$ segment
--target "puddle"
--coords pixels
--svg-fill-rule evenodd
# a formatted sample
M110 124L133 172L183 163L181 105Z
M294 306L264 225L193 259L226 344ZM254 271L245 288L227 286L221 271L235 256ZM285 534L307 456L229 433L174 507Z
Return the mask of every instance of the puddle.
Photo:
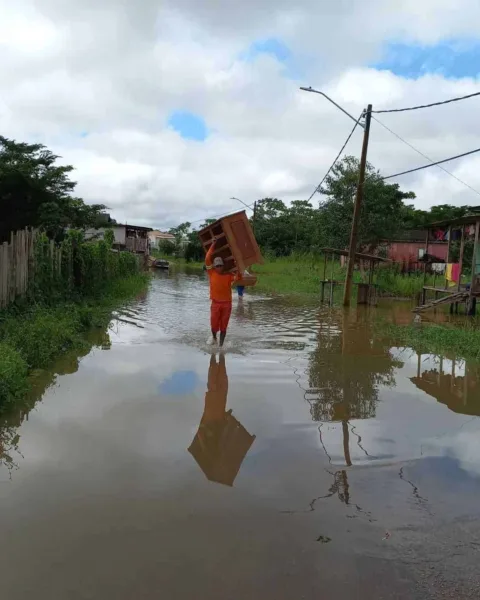
M297 301L246 294L242 303L235 299L226 348L221 354L206 345L210 309L204 274L157 274L148 293L123 310L108 332L98 332L87 355L64 355L51 373L40 373L25 406L3 422L0 432L0 533L2 540L0 571L5 598L16 600L31 598L151 598L161 594L168 598L323 598L328 584L328 598L440 598L451 589L475 591L480 540L478 497L480 490L480 365L392 346L374 335L373 320L377 315L400 322L410 314L410 306L390 302L376 309L329 310L314 299Z

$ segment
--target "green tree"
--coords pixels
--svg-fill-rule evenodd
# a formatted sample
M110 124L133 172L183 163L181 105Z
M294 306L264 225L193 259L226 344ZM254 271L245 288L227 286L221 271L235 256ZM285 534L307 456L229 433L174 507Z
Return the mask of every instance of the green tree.
M98 216L106 207L100 204L88 206L81 199L72 196L76 183L70 180L70 174L73 170L73 166L56 164L59 157L55 155L43 145L22 143L0 136L0 206L2 217L0 224L0 240L8 239L10 232L27 227L44 228L50 237L60 237L67 226L84 229L94 224Z
M162 240L159 244L159 252L163 255L168 256L172 256L175 252L175 245L172 241L168 240L164 239L166 240Z
M185 247L187 243L188 239L188 234L190 230L191 224L190 222L184 222L176 227L170 229L168 232L175 236L175 252L179 255L183 255Z
M371 164L367 163L364 191L363 205L359 228L359 242L362 249L371 251L376 248L381 240L393 237L402 227L402 219L405 209L404 200L416 198L414 192L403 192L398 185L385 182L380 174ZM333 168L320 192L325 198L320 207L320 225L321 237L324 241L325 245L337 248L344 248L348 245L359 172L359 162L357 158L348 155Z

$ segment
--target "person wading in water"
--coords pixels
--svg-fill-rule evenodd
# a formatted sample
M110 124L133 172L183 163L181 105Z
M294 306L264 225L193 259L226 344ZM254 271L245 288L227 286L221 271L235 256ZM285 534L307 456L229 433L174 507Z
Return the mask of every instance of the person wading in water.
M225 272L224 262L221 257L216 257L212 260L213 255L217 242L217 238L215 238L206 255L205 262L210 284L211 314L211 330L214 343L217 343L217 335L220 331L220 346L223 346L232 309L232 286L233 282L241 279L240 275L227 272Z

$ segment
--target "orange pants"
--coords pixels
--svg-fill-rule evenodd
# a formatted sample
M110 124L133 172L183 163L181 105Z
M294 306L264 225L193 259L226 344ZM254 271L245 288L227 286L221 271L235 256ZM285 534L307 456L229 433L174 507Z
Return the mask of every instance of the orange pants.
M219 302L212 299L211 306L211 330L215 332L222 331L220 332L225 332L227 329L232 309L232 302Z

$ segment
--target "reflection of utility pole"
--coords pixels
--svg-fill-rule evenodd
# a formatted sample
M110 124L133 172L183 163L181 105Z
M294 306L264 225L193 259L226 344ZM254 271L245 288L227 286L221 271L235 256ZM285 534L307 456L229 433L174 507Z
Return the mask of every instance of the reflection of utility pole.
M351 457L350 458L349 440L349 436L348 421L344 420L342 422L343 437L343 441L345 460L347 466L352 466Z
M360 217L364 192L364 187L366 166L370 127L372 109L372 105L369 103L365 116L365 124L364 135L360 165L359 176L355 201L351 232L346 276L345 281L343 306L350 306L351 295L353 274L358 236L358 228Z

